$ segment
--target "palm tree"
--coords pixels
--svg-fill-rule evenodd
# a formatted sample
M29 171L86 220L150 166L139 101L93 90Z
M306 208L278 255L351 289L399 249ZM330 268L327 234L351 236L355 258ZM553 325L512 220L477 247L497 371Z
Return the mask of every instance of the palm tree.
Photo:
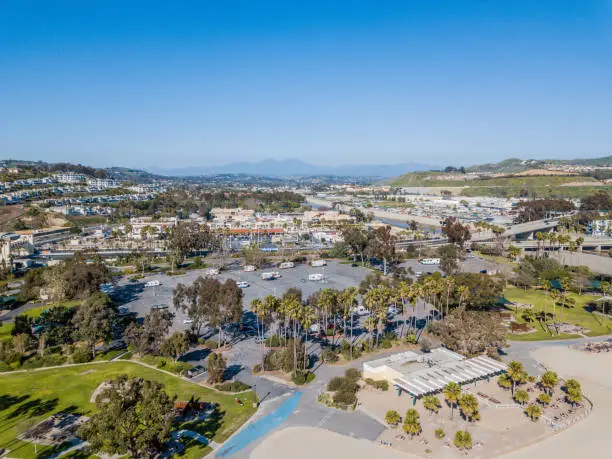
M546 237L545 233L540 232L536 232L535 237L537 241L537 248L538 256L542 255L541 254L541 247L542 243L546 238Z
M513 395L517 384L521 384L525 382L527 378L527 374L524 368L522 363L517 361L512 361L508 363L507 369L507 373L512 382L512 393Z
M558 374L553 371L547 371L543 373L540 379L539 384L549 395L552 395L552 391L559 381Z
M566 399L573 405L580 402L582 399L581 385L577 380L573 379L568 379L565 384Z
M308 355L308 332L313 323L316 321L316 313L313 306L307 305L301 307L299 319L300 324L305 332L305 342L304 363L303 367L304 371L307 369Z
M437 414L441 406L439 399L436 396L432 395L428 395L423 398L423 406L429 411Z
M264 322L265 314L264 303L260 299L256 298L250 302L250 308L256 318L257 332L258 338L260 338L261 342L260 346L262 355L262 367L265 355L264 351L265 343L263 339L264 331ZM261 327L259 326L261 321Z
M518 390L514 393L513 397L515 401L519 404L523 405L526 404L529 400L529 394L524 390Z
M373 332L376 328L376 319L372 316L368 316L370 317L367 317L364 323L364 326L371 336Z
M397 426L401 421L401 417L399 413L397 411L393 410L388 410L385 416L385 420L389 425L393 426Z
M534 422L538 420L542 413L541 409L538 405L534 404L531 404L525 408L525 414Z
M510 245L507 250L508 250L508 253L512 259L513 257L514 261L520 255L522 251L519 247L512 245Z
M454 442L455 446L460 449L472 449L472 438L470 434L466 431L457 431L455 435Z
M443 389L443 393L447 402L451 408L451 418L455 417L454 416L454 409L461 395L461 386L454 382L449 382Z
M408 409L405 416L403 426L403 430L412 437L421 433L422 429L421 425L419 421L419 415L416 409Z
M338 297L338 301L342 308L344 335L346 337L347 318L351 320L350 329L350 357L352 361L353 337L353 330L352 317L353 319L352 309L357 301L357 296L358 292L355 287L349 287L341 292Z
M468 393L461 396L458 402L461 412L466 419L471 422L471 421L479 419L479 406L478 401L474 395Z
M324 319L324 325L325 331L327 331L328 325L328 321L329 315L334 313L336 308L338 304L338 290L327 288L320 291L318 298L318 305L320 309L323 313Z

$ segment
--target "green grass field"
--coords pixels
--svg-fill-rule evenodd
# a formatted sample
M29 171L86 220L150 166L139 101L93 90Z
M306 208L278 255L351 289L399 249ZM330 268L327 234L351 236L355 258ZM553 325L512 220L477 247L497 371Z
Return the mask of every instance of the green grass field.
M236 403L233 395L225 395L153 369L147 368L132 362L119 361L113 362L17 373L0 374L0 447L9 449L11 458L29 458L36 457L33 444L18 440L17 436L42 420L55 413L71 409L85 415L91 414L95 406L90 400L91 395L101 382L124 374L141 377L163 383L169 395L178 395L178 400L189 400L193 395L200 400L219 403L221 415L213 420L180 426L197 431L201 434L218 442L222 442L251 417L255 410L252 403L256 401L255 393L251 392L239 395L245 406L241 406ZM191 445L185 450L184 457L198 458L209 452L210 448L197 445ZM38 455L45 454L51 447L38 447Z
M556 306L556 320L560 322L567 322L582 326L589 329L588 336L597 336L612 333L612 320L608 318L595 315L587 311L584 307L595 298L587 295L578 295L571 292L570 296L576 299L576 304L573 308L568 308L561 306ZM514 302L533 304L535 312L544 311L551 314L553 311L553 306L548 296L543 292L539 290L525 290L514 287L504 289L504 295L507 300ZM547 331L534 321L533 325L537 328L536 332L527 334L509 334L509 339L516 340L544 340L573 338L577 336L563 334L551 336ZM516 318L518 323L524 323L519 310Z

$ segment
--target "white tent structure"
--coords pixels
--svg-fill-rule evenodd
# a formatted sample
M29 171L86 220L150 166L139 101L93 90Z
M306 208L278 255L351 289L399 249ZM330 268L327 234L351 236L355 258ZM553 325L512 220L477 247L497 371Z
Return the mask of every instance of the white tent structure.
M447 383L452 382L463 384L497 375L506 371L507 366L503 363L484 356L468 359L445 348L437 348L426 354L421 354L411 351L396 354L380 359L364 363L363 368L364 377L370 377L374 379L385 379L402 391L405 391L416 397L440 392Z

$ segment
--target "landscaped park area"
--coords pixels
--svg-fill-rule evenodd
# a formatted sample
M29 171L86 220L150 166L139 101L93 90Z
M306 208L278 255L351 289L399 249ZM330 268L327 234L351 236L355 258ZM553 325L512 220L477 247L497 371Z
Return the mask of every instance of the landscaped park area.
M550 295L542 290L529 289L525 290L517 287L509 287L504 290L504 298L509 302L506 306L514 315L515 321L519 324L524 324L532 331L516 333L510 333L508 337L512 340L531 340L535 341L557 339L578 338L582 336L597 336L612 333L612 319L591 309L589 305L595 302L601 297L587 294L568 293L568 297L576 302L569 307L558 304L554 308ZM553 311L555 315L555 322L561 324L559 333L550 332ZM524 306L531 305L530 312L524 307L516 307L512 304ZM546 326L543 318L545 312L549 326ZM575 329L573 333L564 332L563 330L571 331Z
M224 441L255 413L256 395L251 391L235 394L225 394L206 388L170 374L127 361L116 361L78 365L48 369L0 374L0 448L10 451L9 456L16 458L51 457L70 447L69 443L49 445L41 440L35 447L34 443L20 440L20 436L37 424L57 413L67 413L91 417L96 408L92 396L101 383L125 375L161 383L170 397L176 396L175 402L194 400L218 405L215 411L198 420L174 422L173 428L175 432L182 429L202 435L191 435L186 441L180 440L184 448L179 455L185 457L200 458L212 450L199 440L207 439L218 443Z

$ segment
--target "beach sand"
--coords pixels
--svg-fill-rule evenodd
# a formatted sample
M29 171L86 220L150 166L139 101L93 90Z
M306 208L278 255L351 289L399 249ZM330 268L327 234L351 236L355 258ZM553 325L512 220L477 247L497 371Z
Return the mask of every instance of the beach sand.
M533 353L534 358L566 379L572 377L580 381L584 392L594 404L593 412L585 419L568 428L538 442L500 456L504 459L598 459L612 457L612 448L608 443L609 426L612 425L612 353L591 354L564 347L543 347ZM330 458L373 459L410 459L418 457L367 441L357 439L314 427L290 427L275 432L271 435L251 453L251 459L325 459ZM444 455L453 456L458 451L450 450ZM469 457L478 457L477 451L471 451Z

